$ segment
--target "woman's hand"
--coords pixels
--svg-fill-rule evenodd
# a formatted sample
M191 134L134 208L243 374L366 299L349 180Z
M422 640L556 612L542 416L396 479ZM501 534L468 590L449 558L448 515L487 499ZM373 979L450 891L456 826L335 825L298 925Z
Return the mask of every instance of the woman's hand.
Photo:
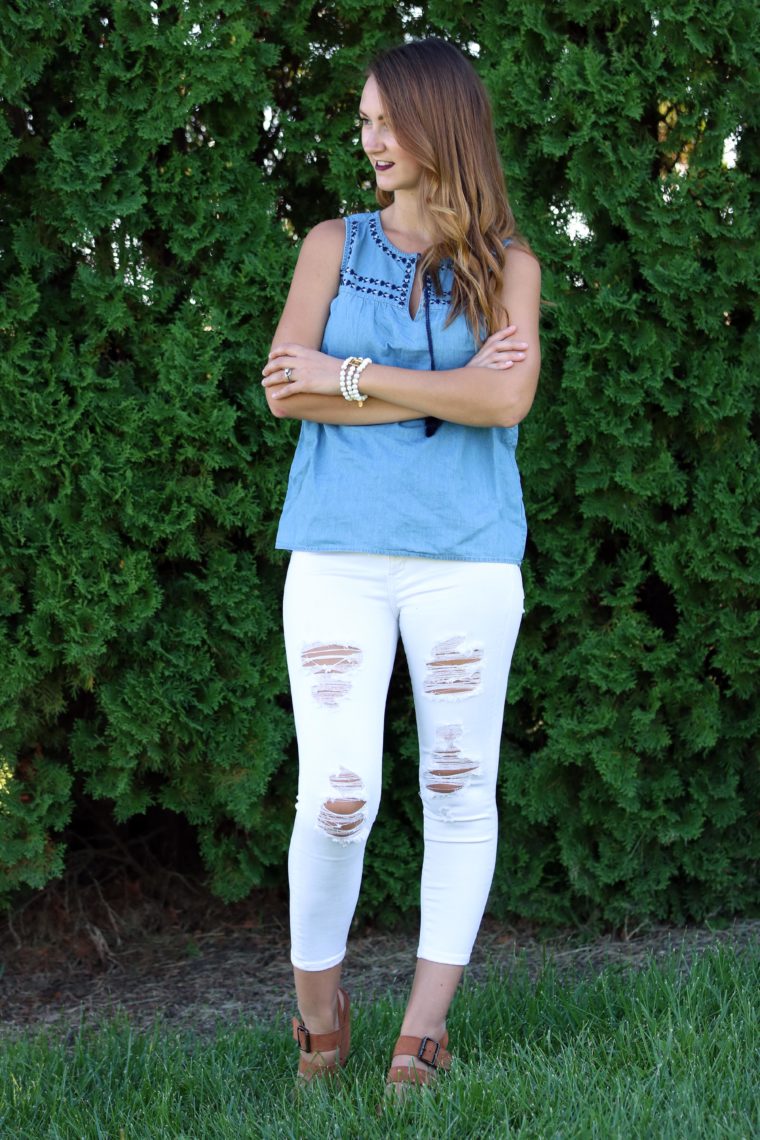
M269 354L268 361L262 372L262 386L273 390L268 393L272 399L281 399L298 394L325 395L340 395L340 372L342 361L315 350L296 344L276 345Z
M511 325L497 331L486 340L476 355L467 363L466 367L474 366L485 367L497 370L504 370L512 367L516 363L524 359L526 351L529 347L527 343L513 339L518 327Z

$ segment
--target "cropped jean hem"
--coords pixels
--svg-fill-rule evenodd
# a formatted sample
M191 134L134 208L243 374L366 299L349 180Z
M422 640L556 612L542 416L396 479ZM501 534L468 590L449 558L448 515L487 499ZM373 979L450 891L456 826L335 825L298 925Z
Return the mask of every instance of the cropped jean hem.
M421 944L418 948L416 957L442 965L461 966L468 966L471 955L464 955L456 953L447 953L433 950L428 951Z
M308 962L304 960L300 960L291 952L291 963L294 967L306 972L318 972L330 969L340 964L345 959L346 949L341 953L319 962Z

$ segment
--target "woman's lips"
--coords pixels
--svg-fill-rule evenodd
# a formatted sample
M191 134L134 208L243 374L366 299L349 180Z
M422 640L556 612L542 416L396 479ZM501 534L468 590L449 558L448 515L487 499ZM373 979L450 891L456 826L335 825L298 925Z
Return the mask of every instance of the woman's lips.
M376 170L380 171L384 171L389 169L395 164L392 162L386 162L388 163L380 162L376 162L375 165Z

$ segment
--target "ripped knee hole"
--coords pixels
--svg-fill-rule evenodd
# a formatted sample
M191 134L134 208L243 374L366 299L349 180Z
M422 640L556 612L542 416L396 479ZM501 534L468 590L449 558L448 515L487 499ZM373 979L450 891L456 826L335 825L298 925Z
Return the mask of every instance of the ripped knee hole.
M463 728L459 725L440 726L436 731L437 745L432 754L432 761L427 773L428 778L434 781L426 784L427 789L433 792L447 794L461 790L478 766L477 762L463 755L458 742L463 734Z
M342 767L337 774L330 776L329 780L331 787L337 794L326 799L319 812L317 826L332 838L338 839L352 837L361 829L366 819L365 808L367 799L361 798L364 791L362 780L357 774Z

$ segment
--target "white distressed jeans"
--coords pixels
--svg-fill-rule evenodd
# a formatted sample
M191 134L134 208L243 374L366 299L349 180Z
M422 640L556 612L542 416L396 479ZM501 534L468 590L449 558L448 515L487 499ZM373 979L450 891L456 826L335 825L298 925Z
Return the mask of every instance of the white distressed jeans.
M523 609L521 570L514 564L452 561L365 554L295 552L291 557L284 597L285 638L299 750L298 802L289 858L292 964L308 972L327 969L342 961L360 886L365 845L380 804L384 706L400 633L413 685L420 753L420 794L423 806L425 847L421 885L421 933L417 956L440 963L467 964L482 917L493 876L497 837L496 782L503 713L509 669Z

